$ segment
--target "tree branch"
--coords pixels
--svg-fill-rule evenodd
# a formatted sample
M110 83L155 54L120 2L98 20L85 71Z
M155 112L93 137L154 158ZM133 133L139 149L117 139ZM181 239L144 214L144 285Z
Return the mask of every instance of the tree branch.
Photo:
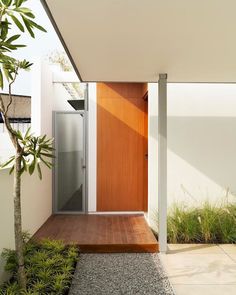
M1 94L0 95L0 112L3 113L5 112L5 107Z
M8 103L4 113L4 114L6 117L8 112L10 105L11 107L12 101L12 94L11 87L15 81L18 73L18 65L15 70L14 76L13 80L9 83L9 103Z
M11 126L10 121L8 117L5 113L5 107L2 96L0 94L0 111L2 115L3 122L4 122L6 127L11 140L13 145L15 149L20 150L20 146L18 142L17 138L14 131Z

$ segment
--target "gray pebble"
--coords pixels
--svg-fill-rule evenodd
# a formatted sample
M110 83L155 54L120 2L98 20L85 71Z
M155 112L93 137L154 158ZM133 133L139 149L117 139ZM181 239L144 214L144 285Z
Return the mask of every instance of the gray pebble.
M159 259L158 254L139 253L123 253L121 254L81 254L77 266L69 295L135 295L133 294L142 295L174 295L174 292L162 267Z

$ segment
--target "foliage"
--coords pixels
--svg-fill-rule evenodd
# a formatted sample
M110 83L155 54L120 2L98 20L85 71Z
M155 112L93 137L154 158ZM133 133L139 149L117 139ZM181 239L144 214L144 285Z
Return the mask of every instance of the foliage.
M236 204L224 203L220 205L215 205L205 202L201 206L195 207L187 207L182 204L175 204L168 213L168 241L171 243L236 243Z
M0 19L1 23L0 30L0 87L3 88L4 84L4 76L9 82L9 100L8 105L0 104L0 109L8 130L13 135L11 136L15 149L18 145L20 152L21 168L20 175L27 170L31 176L36 169L41 180L42 176L40 161L50 169L52 165L48 158L53 158L52 154L53 150L52 145L52 140L48 139L44 136L36 137L31 133L29 128L24 136L20 131L14 131L8 121L7 114L12 102L11 89L11 84L13 84L20 70L28 70L33 64L25 60L20 61L8 55L12 53L19 48L26 46L22 44L15 44L15 41L21 37L21 34L18 34L9 36L13 24L22 32L28 31L31 37L35 38L34 29L38 29L45 32L45 29L34 21L35 16L31 10L23 5L29 0L0 0ZM2 168L11 165L10 173L14 172L16 156L12 156L7 162L0 166Z
M34 172L37 167L38 176L42 180L42 174L41 170L40 161L45 164L48 168L52 168L52 165L48 158L53 158L52 151L54 150L52 146L53 139L46 139L46 135L37 137L33 136L30 132L30 127L24 136L20 131L15 131L15 134L22 149L21 164L21 174L27 170L31 176ZM0 166L2 168L6 167L11 165L10 173L14 172L15 163L14 165L15 160L15 156L12 156L9 160Z
M1 286L0 290L0 295L31 294L39 295L54 294L60 295L64 293L69 289L76 263L78 259L78 249L74 246L67 247L60 241L50 240L46 239L41 242L40 243L32 240L24 244L25 269L27 276L27 287L24 291L20 289L17 280L17 260L15 251L6 249L3 251L2 255L6 261L5 269L11 273L12 277L10 281Z
M26 60L20 61L16 59L9 55L11 53L16 50L26 46L23 44L18 44L14 43L21 37L21 34L17 34L9 36L10 30L14 24L19 30L22 34L26 30L30 35L33 39L35 37L34 28L46 32L46 30L41 26L34 21L35 17L32 11L28 8L23 6L28 0L0 0L0 60L0 87L3 88L4 81L3 77L5 77L8 81L12 81L16 78L13 76L17 75L19 70L21 69L25 70L29 69L32 64Z
M39 159L50 168L51 164L43 157L51 157L52 150L51 141L46 139L46 136L40 137L33 137L29 129L24 137L19 131L14 130L9 120L8 111L12 104L12 86L16 80L20 69L27 70L33 65L25 60L21 61L14 58L12 54L18 49L26 46L22 44L15 44L15 41L19 39L24 31L27 30L31 37L35 38L34 30L37 29L46 32L46 30L32 20L36 17L29 8L22 6L29 0L0 0L0 88L3 88L6 79L8 82L8 95L9 101L5 104L0 93L0 113L10 138L15 150L15 155L5 165L13 165L10 172L14 172L14 223L15 243L17 251L16 255L18 279L18 285L26 291L26 281L27 281L24 262L21 209L21 176L23 172L27 171L32 175L36 168L41 179L42 175ZM11 34L12 25L16 25L20 33L16 35Z

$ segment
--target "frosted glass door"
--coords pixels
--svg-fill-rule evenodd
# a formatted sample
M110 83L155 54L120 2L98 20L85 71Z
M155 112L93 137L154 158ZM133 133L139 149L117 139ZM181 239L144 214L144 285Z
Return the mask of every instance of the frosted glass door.
M85 212L85 154L84 150L85 145L84 138L84 112L62 113L59 112L55 114L55 146L56 150L55 169L55 179L54 183L55 187L55 211L60 212Z

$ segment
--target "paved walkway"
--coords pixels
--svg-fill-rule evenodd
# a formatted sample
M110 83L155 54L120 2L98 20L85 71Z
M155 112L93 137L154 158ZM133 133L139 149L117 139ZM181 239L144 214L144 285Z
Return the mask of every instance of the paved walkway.
M133 253L131 254L82 254L78 263L71 289L70 295L118 295L123 294L132 295L136 294L161 295L172 295L174 294L167 278L160 264L158 254L150 254L146 253L142 254L137 254Z
M221 246L213 245L169 245L169 254L160 254L160 258L166 271L170 281L174 288L176 295L236 295L236 245L219 245Z

